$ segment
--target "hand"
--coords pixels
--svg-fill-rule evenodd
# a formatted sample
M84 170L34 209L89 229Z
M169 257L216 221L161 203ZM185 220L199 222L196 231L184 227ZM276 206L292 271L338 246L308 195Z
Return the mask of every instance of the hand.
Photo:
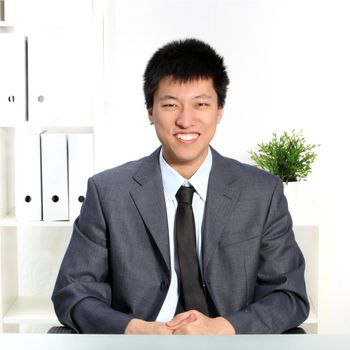
M165 335L170 335L173 333L172 329L171 329L165 325L167 324L160 322L150 322L135 318L130 321L127 326L124 332L124 334L144 334Z
M235 334L235 330L229 321L222 317L210 318L199 312L194 310L181 313L177 315L170 321L166 323L166 326L173 331L173 334L214 334L231 335Z

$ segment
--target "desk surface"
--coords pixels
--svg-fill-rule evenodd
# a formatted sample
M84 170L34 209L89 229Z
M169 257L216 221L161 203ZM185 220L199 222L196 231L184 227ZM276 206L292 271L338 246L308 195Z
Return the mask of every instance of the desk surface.
M110 350L176 350L180 349L201 350L226 350L230 349L245 350L338 350L350 350L350 335L254 335L224 336L136 336L114 335L81 335L59 334L0 334L0 348L5 350L48 350L46 349L55 350L93 350L97 349Z

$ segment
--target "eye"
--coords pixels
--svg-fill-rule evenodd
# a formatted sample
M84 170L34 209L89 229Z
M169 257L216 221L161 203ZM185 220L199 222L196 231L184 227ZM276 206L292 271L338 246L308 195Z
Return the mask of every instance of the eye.
M205 108L210 106L209 103L201 102L196 105L201 108Z
M177 107L177 105L176 104L166 103L168 104L163 104L162 107L169 109L173 109Z

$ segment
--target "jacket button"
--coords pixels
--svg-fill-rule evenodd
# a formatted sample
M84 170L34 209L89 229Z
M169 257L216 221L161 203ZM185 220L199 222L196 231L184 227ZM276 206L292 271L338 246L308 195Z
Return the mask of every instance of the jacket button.
M160 287L161 290L163 290L167 289L168 285L169 284L165 281L162 281Z

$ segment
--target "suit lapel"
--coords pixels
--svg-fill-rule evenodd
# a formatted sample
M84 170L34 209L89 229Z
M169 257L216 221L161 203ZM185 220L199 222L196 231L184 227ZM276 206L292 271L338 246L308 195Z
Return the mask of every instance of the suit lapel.
M231 166L227 170L227 162L224 157L220 156L216 151L212 149L213 157L213 163L208 185L208 191L204 216L203 229L202 255L204 271L206 271L206 268L217 246L223 231L232 215L240 193L240 189L234 184L239 169L237 167L237 172L235 173L235 168Z
M170 272L170 257L169 240L167 216L159 162L159 149L148 157L143 159L137 172L134 174L133 178L139 185L130 192L135 204L137 207L148 230L160 252Z
M227 170L227 161L212 148L213 160L213 164L209 179L208 190L205 211L203 221L203 231L202 252L204 272L216 248L222 233L231 217L240 194L240 190L234 183L240 171L238 167L231 166ZM159 149L152 154L142 160L139 168L134 175L133 178L138 185L130 193L150 234L159 250L167 267L170 272L170 254L167 215L159 161Z

